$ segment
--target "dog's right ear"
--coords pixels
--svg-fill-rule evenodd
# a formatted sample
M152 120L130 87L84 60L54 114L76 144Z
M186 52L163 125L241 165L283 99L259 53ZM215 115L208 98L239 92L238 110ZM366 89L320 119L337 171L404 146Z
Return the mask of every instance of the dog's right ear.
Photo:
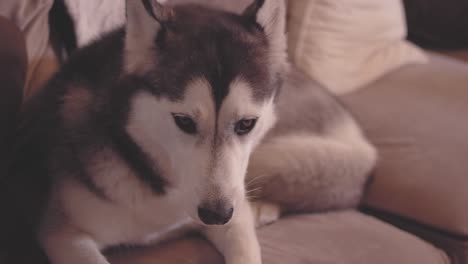
M145 73L152 65L152 61L150 58L155 58L154 49L154 41L164 26L165 21L169 20L172 13L172 9L161 4L156 0L126 0L126 26L124 56L124 65L126 73Z
M252 23L255 22L262 27L268 39L270 47L270 57L271 59L270 64L276 67L276 71L284 72L288 69L287 54L286 20L286 0L254 0L244 11L242 15L243 17Z

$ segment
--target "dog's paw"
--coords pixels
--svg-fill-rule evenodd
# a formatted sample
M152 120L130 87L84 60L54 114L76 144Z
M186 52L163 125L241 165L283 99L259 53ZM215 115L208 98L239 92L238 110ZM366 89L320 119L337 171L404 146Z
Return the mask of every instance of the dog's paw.
M256 228L271 224L279 219L281 214L281 211L279 206L275 204L271 203L258 201L259 202L252 202L251 204L255 219Z

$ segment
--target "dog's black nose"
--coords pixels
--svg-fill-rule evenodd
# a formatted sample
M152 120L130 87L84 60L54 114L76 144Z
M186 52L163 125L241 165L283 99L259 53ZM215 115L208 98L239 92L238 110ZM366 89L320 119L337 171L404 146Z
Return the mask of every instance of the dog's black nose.
M209 225L223 225L229 222L229 221L232 217L233 213L234 210L232 206L217 206L213 207L207 206L202 206L198 207L198 215L200 219L204 224Z

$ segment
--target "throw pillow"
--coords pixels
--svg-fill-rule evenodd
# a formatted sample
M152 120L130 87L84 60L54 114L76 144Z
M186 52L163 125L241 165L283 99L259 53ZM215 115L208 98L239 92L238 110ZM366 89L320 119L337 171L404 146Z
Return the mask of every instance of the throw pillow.
M355 90L377 79L383 75L405 64L425 61L425 56L422 51L405 40L406 34L406 26L403 7L401 0L387 0L383 1L369 0L296 0L288 2L289 51L291 60L303 71L326 87L335 94L344 94Z

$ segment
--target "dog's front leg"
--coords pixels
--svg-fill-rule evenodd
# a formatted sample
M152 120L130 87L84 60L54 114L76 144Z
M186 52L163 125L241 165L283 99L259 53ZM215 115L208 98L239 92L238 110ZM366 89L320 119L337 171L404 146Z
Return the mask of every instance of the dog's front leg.
M254 220L251 208L248 202L244 201L236 207L237 212L235 212L231 222L223 226L207 226L204 230L205 235L224 256L226 264L262 264L261 257L260 248L256 234Z
M70 226L63 227L45 230L40 231L39 239L41 244L49 259L52 264L109 264L106 258L102 255L96 242L88 235Z

